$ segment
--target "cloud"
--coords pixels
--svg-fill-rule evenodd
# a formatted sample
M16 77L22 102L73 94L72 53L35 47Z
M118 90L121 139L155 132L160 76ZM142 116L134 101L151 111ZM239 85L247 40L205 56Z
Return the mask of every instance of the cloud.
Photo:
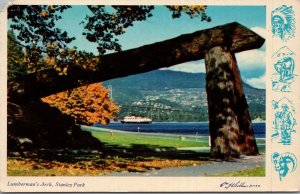
M253 87L261 89L265 89L266 87L266 79L265 74L261 76L256 78L244 79L246 82L247 83Z
M200 60L198 61L193 61L184 63L167 68L162 68L162 70L166 70L166 69L168 70L179 71L193 73L198 73L202 72L204 73L206 72L205 67L204 60Z
M239 53L237 53L236 56L238 65L241 71L253 71L257 69L262 70L260 69L265 69L265 51L263 50L259 50L254 50L246 51ZM204 60L201 60L197 61L193 61L184 63L167 68L162 68L165 69L176 71L190 72L194 73L205 72L205 67Z
M266 54L265 43L260 49L256 49L252 50L244 51L236 54L237 62L239 67L241 71L252 71L265 69L266 59ZM261 27L254 27L250 29L252 30L264 38L266 37L266 29Z
M236 56L238 65L241 71L253 71L257 69L262 70L260 69L265 69L265 51L263 50L259 50L254 50L246 51L239 53L237 53ZM190 72L193 73L205 72L205 67L204 60L200 60L198 61L193 61L184 63L167 68L163 68L161 69L166 69L176 71Z
M266 29L261 27L257 27L259 26L255 27L249 28L256 33L264 38L266 38Z
M239 53L236 54L237 62L239 67L241 71L246 71L258 69L265 69L265 65L266 61L265 58L266 52L263 50L259 50L255 49L257 50L252 50L246 51Z

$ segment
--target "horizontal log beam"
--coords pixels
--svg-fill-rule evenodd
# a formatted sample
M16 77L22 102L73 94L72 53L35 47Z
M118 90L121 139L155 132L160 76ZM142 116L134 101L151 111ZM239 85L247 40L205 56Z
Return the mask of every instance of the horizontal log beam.
M249 29L235 22L224 25L179 36L175 38L147 45L137 48L124 51L117 53L104 55L101 59L101 63L97 67L97 71L88 71L78 66L70 68L67 76L59 76L57 72L53 69L48 69L41 72L26 75L8 83L8 94L10 101L27 102L30 100L35 100L42 97L77 87L81 84L78 80L82 80L86 83L93 83L140 73L146 72L165 67L169 67L175 65L186 62L203 59L206 51L216 46L226 46L230 52L236 53L247 50L260 48L264 44L264 39Z

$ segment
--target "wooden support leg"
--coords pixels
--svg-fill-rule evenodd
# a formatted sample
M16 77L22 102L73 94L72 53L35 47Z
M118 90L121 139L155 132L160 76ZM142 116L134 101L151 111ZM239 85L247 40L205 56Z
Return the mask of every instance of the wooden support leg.
M234 76L234 89L236 100L235 111L237 115L240 132L239 140L240 144L241 154L246 155L255 155L259 154L259 153L253 129L252 122L249 112L249 108L244 94L242 81L241 78L240 73L234 54L231 55L232 58L231 61L233 74Z
M211 142L211 156L214 158L222 158L239 157L241 154L254 155L258 153L256 143L253 132L252 125L245 96L244 96L242 83L236 61L233 54L226 50L226 47L216 46L205 53L206 74L206 86L208 102L209 115Z
M209 118L209 124L211 139L211 158L222 158L239 157L240 153L239 140L239 130L238 119L235 110L234 76L232 70L232 58L230 53L226 51L223 47L218 46L211 49L205 54L206 74L206 86L208 102Z

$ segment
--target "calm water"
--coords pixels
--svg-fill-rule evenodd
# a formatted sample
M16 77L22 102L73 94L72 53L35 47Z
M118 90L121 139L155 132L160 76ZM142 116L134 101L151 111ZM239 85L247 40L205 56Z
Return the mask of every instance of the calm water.
M200 136L205 136L209 135L209 128L208 123L201 123L195 122L191 123L187 122L173 122L175 123L167 122L155 122L151 124L123 124L115 122L113 122L106 126L99 124L95 124L94 126L111 129L122 130L124 131L139 132L163 133L170 134L194 135L196 134ZM265 123L253 123L254 132L256 137L261 138L265 138Z

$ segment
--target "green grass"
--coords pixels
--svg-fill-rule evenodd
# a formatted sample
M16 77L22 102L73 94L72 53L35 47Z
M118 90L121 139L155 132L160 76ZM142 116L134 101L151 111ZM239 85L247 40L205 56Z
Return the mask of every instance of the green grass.
M237 171L231 172L220 174L212 175L215 176L220 176L237 177L250 177L265 176L265 167L259 167L251 169Z
M208 146L208 142L181 140L180 141L180 137L174 138L163 138L159 136L155 137L146 136L140 135L134 135L122 133L114 133L112 137L107 133L92 131L92 135L100 140L101 142L120 146L124 146L128 147L135 144L140 144L156 146L163 147L173 147L177 148L186 147L204 147Z

